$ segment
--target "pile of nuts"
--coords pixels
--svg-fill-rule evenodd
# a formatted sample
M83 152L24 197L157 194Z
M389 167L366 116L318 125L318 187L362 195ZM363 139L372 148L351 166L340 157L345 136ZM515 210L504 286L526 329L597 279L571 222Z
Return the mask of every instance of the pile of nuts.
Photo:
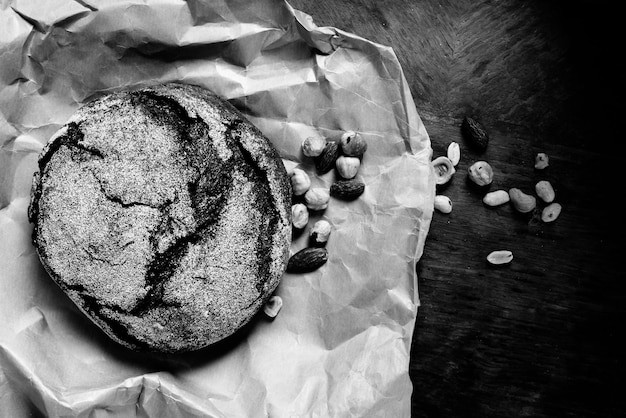
M343 200L351 200L357 198L364 192L365 184L356 177L360 167L363 155L367 149L367 144L361 135L353 131L343 132L338 142L321 137L310 137L305 139L301 146L303 154L314 161L317 174L323 175L335 169L339 177L328 187L313 187L309 174L301 168L295 168L289 173L295 202L292 207L292 221L294 229L301 230L307 226L309 217L309 211L324 211L328 206L331 196ZM331 226L326 220L318 220L308 232L312 248L302 250L291 257L288 266L288 271L312 271L324 263L309 261L302 255L308 253L322 255L325 250L323 247L330 236ZM320 247L324 250L315 250Z
M346 201L354 200L364 193L365 185L357 176L362 163L363 156L367 149L367 143L361 135L354 131L345 131L340 138L334 140L318 136L306 138L300 145L304 156L313 160L316 174L320 176L335 170L337 175L330 187L313 186L310 174L302 168L294 168L289 174L293 195L292 216L292 225L295 231L299 233L304 231L309 224L311 212L321 212L328 208L331 197ZM293 273L304 273L313 271L325 264L328 258L328 253L325 246L331 234L332 226L327 220L320 219L311 226L308 232L308 245L291 256L288 261L287 271ZM279 296L273 296L264 307L265 314L273 319L282 306L282 301Z
M518 188L511 188L507 190L497 190L486 193L483 197L483 203L493 208L510 202L513 208L520 213L532 213L538 210L537 199L534 195L524 192ZM452 141L447 148L447 156L441 156L436 158L431 162L436 176L436 184L440 186L446 184L456 172L455 167L460 160L460 147L458 143ZM540 220L546 223L555 221L560 215L562 208L560 204L554 201L556 196L555 191L551 183L546 180L541 180L535 184L535 194L545 205L541 211ZM462 133L469 145L481 151L486 150L489 140L489 135L482 125L472 117L465 117L461 126ZM486 161L475 161L468 169L468 177L472 184L480 188L486 188L494 182L494 171L491 165ZM491 252L487 257L488 262L492 264L506 264L513 260L513 254L505 249ZM435 196L434 204L435 210L447 214L452 212L452 202L447 196L439 194ZM544 153L536 154L534 169L543 170L549 165L549 157Z

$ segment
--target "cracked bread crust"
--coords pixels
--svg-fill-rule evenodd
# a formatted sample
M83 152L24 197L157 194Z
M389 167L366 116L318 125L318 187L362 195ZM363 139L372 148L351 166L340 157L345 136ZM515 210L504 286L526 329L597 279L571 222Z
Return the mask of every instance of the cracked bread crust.
M115 341L135 351L182 352L200 349L231 335L254 316L275 290L286 266L291 238L291 187L280 157L267 139L229 103L202 88L184 84L165 84L139 90L114 93L87 103L51 139L40 155L38 172L34 176L28 219L34 224L33 241L44 267L75 304Z

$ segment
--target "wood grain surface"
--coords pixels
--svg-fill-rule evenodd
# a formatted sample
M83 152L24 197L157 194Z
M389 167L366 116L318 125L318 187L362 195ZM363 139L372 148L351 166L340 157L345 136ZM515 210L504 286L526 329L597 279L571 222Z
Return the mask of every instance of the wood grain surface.
M624 220L621 207L623 145L621 105L624 95L624 64L617 58L624 52L618 12L611 3L583 1L353 0L291 0L290 5L311 15L318 26L334 26L393 48L402 66L419 112L430 136L435 156L444 155L451 140L461 144L462 157L452 182L438 192L449 196L454 204L451 215L435 214L418 271L421 304L412 345L410 373L414 386L412 416L417 417L626 417L625 377L626 279L622 265ZM490 162L496 174L491 190L517 187L532 195L537 180L551 180L564 211L554 223L541 223L537 212L521 216L508 205L492 209L481 203L485 191L469 187L466 170L476 159ZM482 154L471 150L460 135L460 123L465 114L478 118L492 135L489 147ZM512 263L498 268L490 267L484 258L491 250L510 249L515 257ZM534 157L539 151L550 155L550 166L542 171L534 169Z

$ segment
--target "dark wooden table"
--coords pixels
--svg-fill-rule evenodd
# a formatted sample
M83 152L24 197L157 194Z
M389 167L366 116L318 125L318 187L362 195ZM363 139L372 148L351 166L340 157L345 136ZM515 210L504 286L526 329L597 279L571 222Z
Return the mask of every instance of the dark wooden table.
M292 6L311 15L318 26L333 26L394 48L408 81L419 113L430 135L435 156L444 155L450 141L460 142L463 155L452 183L439 192L452 198L454 210L448 216L436 212L418 270L421 302L412 347L410 373L414 386L413 417L626 417L624 335L626 314L623 238L622 131L625 70L618 57L624 53L617 10L607 2L571 1L371 0L291 0ZM482 204L482 194L466 184L466 168L476 160L487 160L495 169L494 189L517 187L533 195L536 181L551 180L564 211L554 223L539 223L536 215L520 216L508 205L492 209ZM465 114L478 118L492 135L489 147L483 154L468 149L459 128ZM484 258L495 249L510 249L515 257L511 264L492 269ZM533 169L536 153L547 152L551 164L543 171Z

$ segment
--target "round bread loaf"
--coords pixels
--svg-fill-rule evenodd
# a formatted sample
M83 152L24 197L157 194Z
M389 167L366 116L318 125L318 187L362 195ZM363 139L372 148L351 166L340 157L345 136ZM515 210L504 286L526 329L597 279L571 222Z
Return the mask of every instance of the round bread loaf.
M285 269L291 238L291 186L282 161L267 138L230 104L203 88L181 84L164 84L140 90L120 92L101 97L82 106L48 143L39 157L39 169L34 176L29 218L34 225L33 241L42 262L49 274L79 308L115 341L138 351L179 352L200 349L231 335L255 315L275 290Z

